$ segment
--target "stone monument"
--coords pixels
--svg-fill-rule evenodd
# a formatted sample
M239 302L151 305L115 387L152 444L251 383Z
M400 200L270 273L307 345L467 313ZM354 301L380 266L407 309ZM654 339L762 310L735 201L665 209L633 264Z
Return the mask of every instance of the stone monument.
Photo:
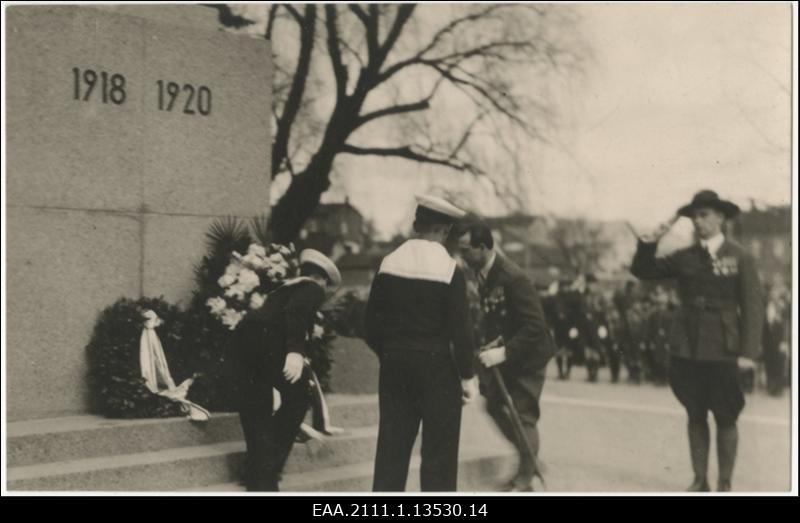
M6 8L7 272L7 412L9 421L80 414L87 410L85 348L99 312L121 297L161 296L184 305L192 287L193 267L203 255L205 233L214 218L232 215L248 218L268 211L270 174L271 56L268 41L221 32L214 9L200 6L49 6L21 5Z

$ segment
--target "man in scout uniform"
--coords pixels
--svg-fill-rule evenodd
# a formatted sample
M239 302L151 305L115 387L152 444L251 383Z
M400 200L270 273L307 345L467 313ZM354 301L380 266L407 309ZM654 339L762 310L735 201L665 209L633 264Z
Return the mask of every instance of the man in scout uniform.
M457 468L462 404L477 396L477 381L474 377L474 345L463 272L445 249L444 244L455 221L466 213L441 198L424 195L416 197L418 204L413 228L416 235L383 259L379 270L373 281L365 315L366 341L380 358L379 391L380 416L373 485L373 491L401 491L405 489L411 453L421 422L422 426L421 475L421 491L455 491L457 487Z
M239 414L245 438L247 452L245 481L248 491L277 491L281 471L288 457L310 403L309 370L305 365L306 344L313 328L317 312L325 300L341 282L341 275L333 262L320 252L307 248L300 255L300 277L285 282L282 286L271 292L261 308L248 314L235 330L235 350L232 361ZM281 398L280 408L273 413L273 389L278 389Z
M483 348L479 355L480 362L487 369L498 366L520 420L526 442L515 434L512 417L508 411L502 388L489 372L480 372L481 388L487 399L487 410L503 433L518 449L520 456L518 472L505 488L512 491L533 491L533 479L538 467L536 461L539 445L537 423L540 416L539 402L545 378L545 367L556 351L534 282L514 263L495 252L491 230L485 225L477 224L470 227L459 239L459 249L462 257L474 271L479 282L484 314L483 335L481 341Z
M670 340L671 358L669 376L671 388L688 413L688 432L694 479L688 491L708 491L707 471L710 437L707 416L709 409L713 414L717 425L718 477L718 491L730 491L738 439L736 423L745 402L739 379L739 366L752 367L759 350L763 320L763 305L757 272L753 258L743 247L726 238L723 233L724 221L737 215L739 208L731 202L723 200L713 191L705 190L696 194L691 203L680 208L676 216L653 233L640 238L631 268L632 274L642 279L676 279L681 302ZM692 219L697 240L691 247L679 250L664 258L655 258L657 243L680 216Z

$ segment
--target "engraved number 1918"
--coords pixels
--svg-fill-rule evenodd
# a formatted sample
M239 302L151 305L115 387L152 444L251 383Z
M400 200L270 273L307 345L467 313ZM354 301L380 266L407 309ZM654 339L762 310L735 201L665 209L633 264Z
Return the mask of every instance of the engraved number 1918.
M72 68L73 76L74 100L89 101L97 86L99 88L101 99L103 103L113 103L117 105L123 104L126 98L125 83L125 77L120 74L110 74L105 71L98 72L92 69L88 69L82 70L77 67Z

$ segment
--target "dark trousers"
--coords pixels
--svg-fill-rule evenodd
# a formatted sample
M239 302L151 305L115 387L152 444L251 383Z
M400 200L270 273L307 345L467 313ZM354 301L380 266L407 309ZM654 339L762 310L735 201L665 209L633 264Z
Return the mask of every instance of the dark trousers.
M611 372L611 376L612 382L616 383L618 380L621 367L621 362L620 351L616 345L611 345L606 347L606 355L609 366Z
M530 376L514 377L506 376L505 383L521 421L524 433L533 451L533 460L538 454L540 442L537 424L540 414L539 399L541 395L545 378L544 372L540 371ZM517 476L525 480L531 480L534 469L534 463L527 458L527 450L524 442L519 440L513 425L509 411L498 384L493 380L485 389L487 393L487 411L494 420L505 437L514 444L520 455L519 470Z
M769 347L769 351L765 347L763 358L767 382L767 388L770 395L780 395L785 385L785 377L786 355L780 352L777 348Z
M433 353L409 350L386 352L381 357L379 384L379 398L380 420L374 472L373 490L377 492L405 490L411 454L419 428L422 423L421 466L421 491L455 491L457 487L458 454L462 403L460 382L452 357L448 354Z
M299 380L293 384L288 383L281 374L282 366L268 379L262 379L257 386L242 391L244 397L240 403L239 414L247 449L245 479L248 491L277 491L279 477L291 451L293 444L310 403L308 369L304 369L303 374ZM281 404L279 409L273 414L273 386L281 393Z
M670 385L675 395L687 411L690 423L706 423L707 413L711 411L719 427L734 427L746 401L741 386L737 363L733 361L700 361L677 357L671 358L669 374Z

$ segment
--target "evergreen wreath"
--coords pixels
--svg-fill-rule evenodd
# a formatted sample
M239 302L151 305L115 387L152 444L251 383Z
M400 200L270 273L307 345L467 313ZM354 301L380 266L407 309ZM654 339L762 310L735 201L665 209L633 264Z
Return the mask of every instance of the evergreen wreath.
M86 350L88 363L88 382L90 394L90 412L112 418L136 418L182 416L180 407L177 403L152 393L146 386L141 374L139 355L139 342L144 325L143 310L151 309L165 322L157 329L172 376L178 381L188 377L179 346L182 338L183 314L179 309L160 298L144 298L136 300L122 298L101 312Z
M142 314L147 309L153 310L164 322L157 329L172 377L177 384L193 375L195 379L186 398L213 412L235 411L231 386L233 377L226 361L233 349L233 333L211 314L204 301L219 289L217 281L224 272L233 250L246 250L253 236L262 240L264 220L252 220L250 229L238 219L228 217L214 222L207 233L207 252L195 269L196 286L188 309L184 311L160 298L121 299L100 313L87 349L90 412L110 418L139 418L183 416L179 404L153 393L147 388L141 375L139 356L139 342L145 320ZM327 312L318 322L325 328L311 337L308 349L311 364L325 392L330 392L331 343L336 336Z

